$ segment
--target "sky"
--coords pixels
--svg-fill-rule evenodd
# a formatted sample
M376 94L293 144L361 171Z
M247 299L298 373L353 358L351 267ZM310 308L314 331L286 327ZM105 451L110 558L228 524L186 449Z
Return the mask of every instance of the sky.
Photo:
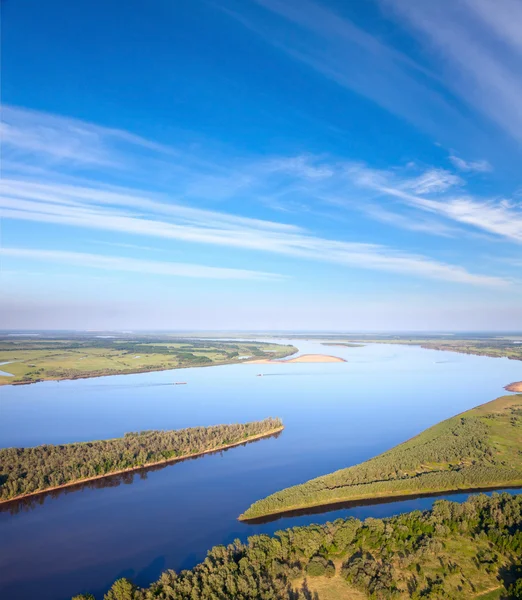
M2 176L0 266L0 328L22 329L309 330L352 331L510 331L522 329L522 0L440 0L436 2L377 0L358 2L295 0L75 0L3 0L2 5Z

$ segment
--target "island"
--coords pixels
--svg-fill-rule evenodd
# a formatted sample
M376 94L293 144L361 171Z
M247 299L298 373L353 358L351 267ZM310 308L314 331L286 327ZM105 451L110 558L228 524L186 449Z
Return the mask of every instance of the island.
M189 428L177 430L153 430L126 434L121 438L57 445L49 444L25 448L0 448L0 503L6 502L37 494L147 467L194 457L208 453L226 449L248 442L273 435L283 430L283 424L280 418L268 418L264 420L237 424Z
M240 520L246 521L308 508L365 500L381 500L462 490L473 491L493 488L522 486L522 394L502 397L446 420L426 430L417 436L370 460L277 492L256 502L240 516Z
M416 511L385 519L370 518L363 522L353 518L339 519L332 523L293 528L277 532L274 536L254 535L245 544L237 540L227 545L212 547L203 563L179 573L168 569L149 588L139 588L126 578L118 579L104 597L108 600L147 600L157 598L168 600L196 599L200 600L221 599L254 600L264 599L291 600L363 600L406 599L499 600L507 597L517 599L522 597L521 543L522 535L522 497L505 493L475 496L460 504L442 500L435 502L432 511ZM88 593L75 596L72 600L96 600Z
M79 333L75 334L43 333L38 335L15 337L0 334L0 385L24 385L49 380L79 379L104 376L151 372L192 367L201 367L239 363L255 358L279 359L294 354L297 350L296 346L254 341L239 341L223 339L190 338L172 334L142 334L138 335L115 333Z
M346 362L346 360L342 358L334 356L318 354L305 354L296 357L283 360L272 359L268 358L256 359L247 361L245 364L274 364L309 363L333 363Z
M514 382L504 387L507 391L516 392L522 392L522 381L518 381L520 382Z

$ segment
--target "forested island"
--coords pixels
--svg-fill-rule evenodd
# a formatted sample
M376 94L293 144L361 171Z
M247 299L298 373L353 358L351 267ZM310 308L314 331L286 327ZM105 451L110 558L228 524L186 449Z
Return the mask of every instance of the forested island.
M126 434L121 438L60 445L42 445L34 447L0 449L0 503L30 495L124 472L216 451L274 434L284 429L280 418L268 418L264 420L239 424L221 425L166 431L146 431Z
M114 375L150 372L182 368L232 364L255 358L278 359L294 354L297 350L295 346L253 341L213 340L194 338L187 338L172 334L142 334L138 336L129 334L53 334L14 337L0 334L0 368L9 374L3 375L0 370L0 385L18 385L50 380L78 379Z
M386 519L368 519L364 522L351 518L321 525L298 527L278 532L273 537L258 535L250 537L245 545L238 540L227 546L217 546L210 550L205 560L192 569L177 573L169 569L147 589L137 588L129 579L119 579L105 595L104 600L347 600L383 599L493 600L522 598L522 497L508 494L477 495L460 504L442 500L435 502L432 511L417 511ZM80 594L72 600L95 600L91 594Z
M383 499L458 490L475 490L522 485L522 394L516 394L502 397L442 422L430 428L413 438L378 456L367 461L280 491L256 502L240 516L240 520L249 520L306 508L366 499Z

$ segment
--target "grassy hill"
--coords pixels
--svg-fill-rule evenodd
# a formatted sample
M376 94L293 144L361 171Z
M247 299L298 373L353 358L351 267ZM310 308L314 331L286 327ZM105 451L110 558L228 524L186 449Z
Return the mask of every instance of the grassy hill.
M326 505L339 502L407 496L457 490L469 490L522 485L522 394L502 397L442 422L426 430L417 436L376 457L364 462L283 490L256 502L241 517L242 521L304 508Z

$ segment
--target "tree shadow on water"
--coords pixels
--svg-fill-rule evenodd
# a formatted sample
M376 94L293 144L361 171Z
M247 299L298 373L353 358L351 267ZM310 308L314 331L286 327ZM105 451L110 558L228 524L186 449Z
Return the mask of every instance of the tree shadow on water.
M166 567L166 560L165 556L158 556L152 560L149 564L142 569L138 571L132 568L123 570L113 578L114 581L122 578L126 578L130 580L135 584L139 586L145 586L150 584L150 582L157 580Z

